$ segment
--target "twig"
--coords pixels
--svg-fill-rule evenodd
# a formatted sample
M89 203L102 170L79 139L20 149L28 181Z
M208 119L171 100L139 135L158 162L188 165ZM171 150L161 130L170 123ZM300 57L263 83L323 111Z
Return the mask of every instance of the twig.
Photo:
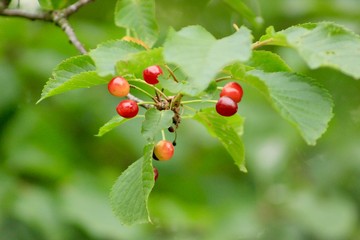
M78 1L73 4L69 6L63 10L62 11L64 15L64 17L67 17L71 15L77 11L83 6L95 0L80 0Z
M50 12L42 12L36 13L26 12L22 10L18 9L3 9L1 10L0 11L0 15L5 16L13 17L17 17L26 18L32 20L40 20L44 21L51 22L53 21L52 16Z
M23 18L31 20L38 20L48 22L52 22L59 26L64 32L68 36L69 40L80 53L85 54L87 53L87 51L82 44L78 39L73 29L67 19L73 14L78 11L81 7L95 0L78 0L78 1L64 9L53 11L43 11L35 13L28 12L18 9L7 9L9 8L1 9L0 7L0 16L17 17ZM136 97L131 94L127 94L127 98L135 101L139 103L144 101ZM152 106L145 104L140 106L142 106L146 108L150 108Z
M76 35L66 18L58 18L60 19L56 21L56 24L59 25L64 32L68 37L70 42L83 54L86 54L87 52L83 45L81 43L76 36Z
M47 22L53 22L60 27L65 33L68 37L70 42L83 54L86 54L87 52L84 47L78 39L67 19L70 16L77 11L83 6L95 0L78 0L78 1L64 9L53 11L43 11L35 13L29 12L24 11L19 9L0 9L0 15L4 16L25 18L32 20L39 20Z
M138 98L133 95L129 93L126 97L129 99L134 101L138 103L144 102L142 99ZM152 108L150 107L153 107L148 104L145 104L141 105L141 106L147 109Z

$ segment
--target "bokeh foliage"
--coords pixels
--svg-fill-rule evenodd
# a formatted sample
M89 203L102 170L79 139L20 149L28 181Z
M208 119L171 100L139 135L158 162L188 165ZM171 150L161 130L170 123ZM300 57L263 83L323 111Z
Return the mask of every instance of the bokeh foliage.
M307 146L295 130L269 107L263 96L250 86L244 85L245 95L239 112L245 117L244 140L248 173L241 173L233 164L231 158L217 141L209 136L201 125L193 121L184 122L180 127L175 157L165 164L155 163L161 174L151 194L150 203L154 224L124 227L119 224L110 209L108 193L117 176L142 154L144 142L139 129L140 120L131 121L101 138L95 137L100 126L114 115L114 106L117 100L109 97L104 86L71 92L54 97L35 105L40 96L42 87L50 76L53 68L64 59L78 54L61 30L50 24L2 17L0 23L0 239L212 239L356 239L360 237L360 188L358 183L360 175L360 83L338 72L324 68L310 71L293 50L279 48L278 52L295 70L318 79L334 97L334 116L328 130L315 146ZM303 1L275 0L244 1L256 15L263 17L263 25L254 23L237 12L224 1L158 0L156 11L161 35L165 36L170 24L177 30L189 24L201 24L218 38L233 33L232 23L244 24L251 28L256 38L263 34L266 26L273 25L278 30L300 23L328 20L343 24L360 34L360 6L356 0L307 0ZM96 1L83 8L70 19L81 40L89 50L104 40L121 38L125 33L113 24L115 0Z

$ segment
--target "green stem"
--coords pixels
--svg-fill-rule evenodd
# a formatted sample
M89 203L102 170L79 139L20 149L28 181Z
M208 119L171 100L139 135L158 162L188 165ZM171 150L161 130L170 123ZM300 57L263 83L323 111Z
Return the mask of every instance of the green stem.
M132 81L142 83L147 85L151 87L152 88L161 95L167 100L168 100L168 96L167 96L159 89L153 85L147 83L143 80L137 79L131 79L133 80L129 80ZM153 96L148 93L148 95L152 96L150 97L153 98ZM140 90L139 88L136 89ZM133 86L132 84L131 86Z
M218 82L226 80L232 79L232 76L224 76L226 77L221 77L216 79L215 82Z
M131 84L130 86L133 88L138 90L149 96L151 98L153 98L153 96L141 88Z
M217 103L217 101L215 100L190 100L186 101L183 101L180 103L184 104L197 103L202 102L202 103L206 102L211 103Z
M239 31L239 29L238 25L234 23L233 26L236 31Z
M268 38L270 39L267 39L263 41L258 41L252 44L252 48L253 50L260 47L271 44L272 42L273 44L274 39L272 38Z
M168 65L165 65L166 68L172 77L174 81L178 83L179 82L176 77L174 73L170 68Z
M181 93L178 93L173 99L171 102L170 107L171 110L173 106L173 105L175 102L180 100L183 96Z
M162 92L161 90L154 86L153 87L157 93L159 93L161 95L167 100L169 99L167 95Z
M190 119L194 118L194 115L186 115L181 117L183 118L181 119Z
M186 105L183 106L183 107L191 111L196 113L197 111L197 110L193 108ZM183 119L183 116L182 117Z
M163 129L161 130L162 136L162 140L166 140L165 133Z
M129 28L126 28L126 36L131 36L131 32Z

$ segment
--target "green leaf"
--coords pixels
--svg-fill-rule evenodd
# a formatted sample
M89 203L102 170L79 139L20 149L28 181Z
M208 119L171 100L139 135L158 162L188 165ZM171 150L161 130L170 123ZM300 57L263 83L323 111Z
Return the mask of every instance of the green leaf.
M280 56L274 53L267 51L253 51L253 54L251 58L247 63L246 61L246 65L250 66L259 70L263 70L265 72L290 72L291 70L289 66L283 61Z
M144 156L131 165L122 173L113 186L110 195L111 206L116 216L118 217L122 224L131 225L131 224L151 222L148 209L148 198L154 185L154 175L152 163L152 156L154 144L149 142L144 149Z
M283 61L280 56L274 53L267 51L253 51L252 57L244 64L238 62L228 66L224 69L224 73L230 75L234 78L240 80L244 80L247 71L255 69L261 70L265 72L290 72L291 70L289 66Z
M96 136L100 137L102 136L116 127L121 125L131 119L124 118L118 115L116 115L101 127L100 128L97 135ZM135 119L137 117L136 115Z
M142 73L144 69L150 66L155 65L161 65L165 64L162 54L162 48L156 48L158 49L153 49L133 54L129 59L120 61L116 64L116 71L118 75L122 75L122 76L130 74L136 76L136 78L143 78Z
M100 44L97 48L90 51L89 54L94 61L96 66L97 71L100 76L115 75L115 66L118 61L125 60L129 59L132 54L140 52L146 49L140 45L133 42L126 41L122 40L118 40L116 41L110 41Z
M49 10L53 10L54 8L52 2L52 0L38 0L39 3L42 9Z
M230 117L226 117L220 116L213 108L209 108L198 112L193 118L204 125L211 135L219 139L219 141L223 144L225 148L230 154L241 171L247 172L245 165L245 160L244 147L242 141L240 137L243 131L243 125L244 121L242 117L237 114Z
M115 14L115 23L117 26L127 28L135 32L136 37L140 39L151 47L156 41L158 36L158 28L155 17L155 0L118 0L116 5Z
M344 73L357 79L360 79L360 36L343 27L330 22L324 22L320 23L309 23L291 27L285 30L276 33L270 32L263 38L272 38L279 45L290 47L294 48L306 62L310 68L315 69L321 67L328 67L336 69Z
M259 16L255 16L257 15L242 1L236 0L223 0L223 1L236 11L243 17L248 21L255 27L257 28L261 27L263 23L263 19Z
M253 70L248 72L245 81L255 87L266 96L272 105L280 114L283 118L287 120L297 128L304 139L309 145L315 145L317 141L326 130L333 115L332 111L333 103L330 94L316 82L312 78L289 72L283 72L267 73L260 70Z
M143 122L141 131L144 137L148 140L153 140L158 133L162 130L171 126L172 124L172 119L174 115L174 113L170 110L166 110L160 111L154 108L150 108L152 109L147 110L145 114L145 119Z
M199 26L190 26L184 28L178 32L172 33L164 44L164 58L167 63L172 63L180 67L180 69L188 76L187 83L189 84L184 84L182 92L192 95L197 95L206 89L220 71L226 66L234 62L239 61L243 62L248 60L251 55L251 41L252 37L249 30L245 27L241 27L240 30L229 36L218 40L203 28Z
M62 93L72 90L82 88L88 88L97 85L107 83L109 79L98 76L95 70L94 64L89 56L85 55L82 55L69 58L61 63L54 69L52 78L47 82L43 89L39 102L48 97Z
M69 2L68 0L38 0L39 3L42 9L47 10L49 10L60 9L66 6Z

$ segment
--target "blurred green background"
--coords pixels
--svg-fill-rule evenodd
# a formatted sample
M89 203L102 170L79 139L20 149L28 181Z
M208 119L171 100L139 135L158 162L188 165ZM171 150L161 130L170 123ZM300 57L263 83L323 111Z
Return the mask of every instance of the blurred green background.
M208 239L212 240L261 239L360 239L360 82L328 68L310 71L292 50L274 48L295 70L318 79L333 95L335 116L326 132L315 147L307 146L296 131L273 110L261 95L249 86L244 86L245 96L238 112L246 118L244 138L248 174L240 173L225 149L197 123L190 120L180 125L175 157L167 163L153 163L159 170L159 178L151 194L149 206L154 223L129 227L121 226L111 211L108 199L108 193L117 176L129 165L141 156L144 141L140 133L141 120L132 121L101 138L94 137L100 126L112 117L118 100L109 96L105 86L71 92L50 98L35 106L43 87L55 66L64 59L78 54L61 30L52 24L21 19L0 17L0 240L34 239L38 240L87 239L105 240L170 239ZM190 24L201 24L219 38L233 33L232 23L245 24L252 29L256 40L268 25L273 25L277 31L299 23L321 21L334 21L360 33L360 5L358 0L254 0L244 1L264 22L257 26L220 0L157 0L157 15L163 37L171 25L177 29ZM121 38L125 32L113 25L114 0L94 1L69 19L79 38L89 50L102 41Z

